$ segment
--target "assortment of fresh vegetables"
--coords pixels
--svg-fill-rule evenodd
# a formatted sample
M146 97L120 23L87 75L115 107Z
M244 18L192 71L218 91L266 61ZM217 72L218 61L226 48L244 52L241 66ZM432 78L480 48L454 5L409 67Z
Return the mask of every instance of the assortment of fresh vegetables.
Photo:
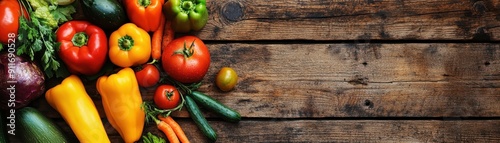
M70 73L75 74L93 75L99 72L103 65L106 59L108 50L107 39L106 35L102 29L86 21L69 21L60 26L56 33L57 37L57 41L61 43L58 51L59 55L62 60L67 66Z
M83 142L93 143L97 142L102 143L109 143L110 141L107 135L99 114L95 106L93 101L87 93L83 84L79 77L75 75L71 75L63 80L60 84L48 90L45 95L45 98L51 107L53 107L62 117L71 128L77 137L80 142L85 143Z
M0 31L0 50L9 49L0 55L0 79L11 82L1 83L2 101L2 110L9 111L18 110L15 114L18 118L24 141L29 142L45 141L70 142L68 135L61 132L54 123L34 108L25 106L45 92L45 99L51 107L56 110L69 126L80 143L93 142L105 143L110 141L94 102L85 89L84 82L95 82L104 110L106 120L120 135L124 142L131 143L141 140L146 143L161 143L166 141L188 143L190 142L181 126L171 117L171 113L178 111L185 107L194 122L205 136L211 141L217 141L217 135L204 116L202 109L206 109L229 122L237 123L242 119L239 113L206 94L198 90L210 66L211 59L209 51L203 40L193 35L175 36L175 32L200 31L208 22L208 13L205 0L83 0L79 1L71 0L1 0L0 5L0 26L7 29ZM215 83L223 91L228 91L234 88L239 77L233 69L225 66L217 75ZM145 125L151 122L165 135L159 136L143 132ZM155 93L150 101L143 101L141 89L154 88ZM80 4L85 19L73 20L72 14L76 12L76 1ZM45 79L62 79L62 82L45 91ZM15 101L11 101L12 85L23 90L15 90ZM9 47L2 49L3 45ZM38 68L38 64L43 68Z
M110 123L118 132L122 137L126 143L132 143L139 140L141 136L144 127L145 115L144 111L141 108L142 101L142 97L139 88L135 75L134 71L130 68L124 68L115 74L100 77L97 81L97 89L100 94L102 98L102 102L105 113L107 118Z

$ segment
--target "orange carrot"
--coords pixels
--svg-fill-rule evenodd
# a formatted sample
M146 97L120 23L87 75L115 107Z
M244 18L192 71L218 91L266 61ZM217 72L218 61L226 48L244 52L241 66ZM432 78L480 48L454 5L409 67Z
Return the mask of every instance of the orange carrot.
M160 121L158 122L157 123L157 128L164 132L164 133L169 141L171 143L179 143L179 140L176 135L172 128L165 122L164 121Z
M162 38L164 29L165 21L166 21L164 15L162 14L160 21L160 25L158 29L153 33L151 47L151 52L153 60L158 60L161 58L162 48L162 42L163 42Z
M176 134L179 139L182 143L190 143L190 142L182 129L178 123L171 117L170 116L164 117L161 115L159 115L158 118L162 121L168 124L173 130Z
M166 19L164 27L165 26L163 30L164 30L162 40L162 51L174 38L175 33L174 31L171 27L171 20Z

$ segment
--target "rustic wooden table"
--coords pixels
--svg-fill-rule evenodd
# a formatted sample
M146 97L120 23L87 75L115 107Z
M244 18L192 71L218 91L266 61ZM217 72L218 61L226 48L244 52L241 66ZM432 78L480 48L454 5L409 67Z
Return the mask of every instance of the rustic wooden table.
M218 142L496 142L500 142L500 44L500 0L494 0L325 0L213 0L208 2L210 18L205 28L201 32L191 33L204 40L211 52L212 64L200 90L240 112L243 118L240 123L227 123L207 112L209 122L218 134ZM216 71L224 66L230 66L238 72L240 78L235 90L228 92L219 91L213 83ZM191 141L197 143L207 141L189 117L188 113L184 110L173 115L183 128ZM59 123L64 130L70 132L69 127L43 99L34 105ZM117 133L105 119L104 124L113 142L123 142ZM143 89L144 100L152 100L153 89ZM95 84L89 83L87 87L89 94L96 96ZM155 126L149 124L144 130L161 135ZM104 116L100 101L96 97L95 102Z

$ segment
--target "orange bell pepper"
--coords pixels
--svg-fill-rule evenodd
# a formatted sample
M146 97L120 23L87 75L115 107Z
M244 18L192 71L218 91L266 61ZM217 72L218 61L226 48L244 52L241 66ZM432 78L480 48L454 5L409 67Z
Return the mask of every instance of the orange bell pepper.
M144 30L136 25L132 23L126 23L119 28L110 35L109 42L109 57L111 62L116 65L124 68L134 66L140 65L146 63L150 59L151 53L151 39L148 33Z
M139 27L149 32L153 32L157 30L160 25L160 21L162 14L162 5L164 4L164 0L125 0L124 3L129 19L135 24Z
M145 114L141 107L142 103L142 98L134 71L130 68L123 68L118 73L107 76L102 76L98 79L96 84L98 92L99 92L102 98L102 102L105 113L108 120L114 129L116 129L126 143L132 143L139 140L141 136L144 126L145 118Z

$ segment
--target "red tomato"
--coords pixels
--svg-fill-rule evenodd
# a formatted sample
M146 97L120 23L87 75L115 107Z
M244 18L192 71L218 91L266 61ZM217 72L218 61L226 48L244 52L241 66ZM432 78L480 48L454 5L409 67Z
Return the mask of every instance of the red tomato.
M170 85L161 85L157 87L157 88L154 95L154 102L158 108L159 107L161 109L171 109L176 107L179 103L181 97L178 91L174 86Z
M160 76L160 74L158 70L155 65L150 64L146 64L144 65L143 65L141 70L135 72L135 73L139 86L144 87L150 87L155 85L159 82Z
M207 72L210 64L210 55L209 51L205 45L202 40L194 36L183 36L172 41L165 47L162 56L162 66L165 71L169 76L178 81L184 83L193 83L201 81Z
M8 44L9 43L14 41L11 40L15 40L13 37L17 37L19 26L19 18L21 15L21 8L18 1L16 0L0 0L0 26L3 30L0 30L0 43L4 44ZM28 16L27 12L23 9L25 14L24 15L25 17L29 17ZM11 41L9 42L9 38Z

